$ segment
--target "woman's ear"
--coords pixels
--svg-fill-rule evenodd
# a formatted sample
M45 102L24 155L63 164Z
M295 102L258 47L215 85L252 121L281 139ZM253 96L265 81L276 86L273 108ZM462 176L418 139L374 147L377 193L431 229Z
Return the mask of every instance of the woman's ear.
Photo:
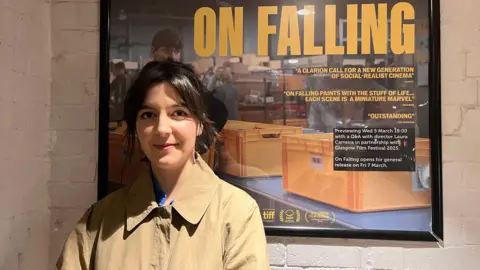
M198 136L202 135L203 131L203 124L199 124L197 128L197 136Z

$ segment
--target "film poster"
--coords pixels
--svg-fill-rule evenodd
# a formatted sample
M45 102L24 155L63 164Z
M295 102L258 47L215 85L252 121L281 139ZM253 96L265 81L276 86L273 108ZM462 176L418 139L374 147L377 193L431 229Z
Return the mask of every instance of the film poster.
M158 53L176 52L179 60L191 64L207 87L228 108L228 122L220 133L222 137L202 156L222 179L244 190L257 200L266 227L286 227L410 231L429 231L431 218L429 127L428 102L428 1L368 1L348 0L322 1L306 0L300 5L292 1L194 1L178 0L173 2L150 0L140 1L112 0L110 48L111 68L111 99L121 105L121 91L146 63L156 58ZM125 164L122 138L125 125L115 106L111 105L109 143L109 189L114 190L128 184L136 175L141 161Z

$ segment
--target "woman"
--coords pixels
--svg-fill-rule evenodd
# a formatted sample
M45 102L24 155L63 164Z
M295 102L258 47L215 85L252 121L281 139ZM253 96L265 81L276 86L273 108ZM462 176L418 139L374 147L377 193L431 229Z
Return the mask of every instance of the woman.
M57 270L92 269L138 270L147 269L195 270L238 269L252 270L269 269L266 241L261 217L256 202L243 191L219 179L195 151L200 147L197 139L203 132L212 138L217 135L206 115L202 100L205 90L191 68L184 64L172 61L159 62L155 61L146 65L132 85L125 100L125 114L128 148L130 155L138 142L148 161L144 172L131 186L118 190L92 205L78 223L68 238L57 264Z

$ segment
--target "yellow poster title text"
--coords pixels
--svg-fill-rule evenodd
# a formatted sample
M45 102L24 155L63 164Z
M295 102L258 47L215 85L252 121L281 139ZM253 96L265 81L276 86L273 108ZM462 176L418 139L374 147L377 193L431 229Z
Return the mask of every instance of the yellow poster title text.
M387 54L389 45L393 54L413 54L415 50L415 26L413 21L415 17L414 7L408 2L398 2L391 7L389 12L387 4L346 4L346 41L342 46L337 43L338 23L336 5L325 5L325 18L324 45L317 45L314 41L318 39L315 35L315 5L305 5L301 12L294 6L258 6L258 12L257 47L259 56L269 56L269 35L278 35L277 55L282 56L289 54L294 56L309 55L328 55ZM217 14L213 8L203 7L197 10L194 16L194 48L197 54L202 57L212 56L217 51L217 43L219 56L243 56L244 32L244 12L243 7L220 7ZM278 26L269 23L269 19L274 16L280 16ZM299 21L303 16L303 45L301 41ZM361 49L358 48L358 38L361 38ZM230 55L228 51L228 45L230 49Z

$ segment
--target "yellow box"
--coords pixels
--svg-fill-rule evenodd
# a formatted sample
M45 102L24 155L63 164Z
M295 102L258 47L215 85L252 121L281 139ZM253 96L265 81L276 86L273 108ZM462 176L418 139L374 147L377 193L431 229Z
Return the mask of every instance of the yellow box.
M308 123L307 119L297 118L289 118L291 119L286 119L286 126L296 126L306 128L308 128ZM273 119L273 124L282 125L283 125L284 122L283 119L275 119L274 121Z
M431 205L431 193L429 189L425 191L414 191L412 184L412 172L364 171L333 171L333 133L323 133L321 134L307 134L282 136L283 189L288 192L338 207L353 212L368 212L427 207ZM416 138L416 164L429 164L430 155L429 140ZM320 165L312 161L321 159Z
M302 128L298 127L268 124L229 120L226 124L221 133L221 138L224 144L223 150L220 154L219 167L221 172L240 177L253 177L278 176L282 174L282 152L281 148L282 142L281 137L288 134L302 134Z

